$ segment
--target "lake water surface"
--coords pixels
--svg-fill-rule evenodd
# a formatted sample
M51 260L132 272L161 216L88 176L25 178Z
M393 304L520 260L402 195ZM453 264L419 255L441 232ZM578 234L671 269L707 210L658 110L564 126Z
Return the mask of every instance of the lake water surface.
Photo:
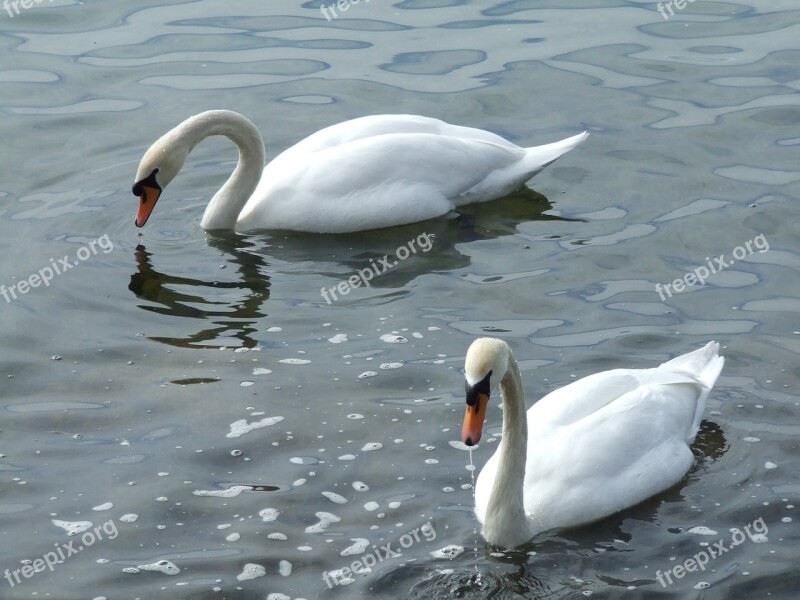
M781 2L693 2L660 14L657 2L570 1L362 0L327 20L318 1L73 2L58 0L0 12L0 283L7 289L65 258L75 266L48 282L0 302L0 598L104 598L257 599L338 598L797 598L798 589L800 313L797 199L800 195L800 12ZM456 446L463 412L463 359L471 340L487 333L509 341L519 361L530 401L579 377L612 367L650 367L713 339L720 342L727 362L706 410L695 466L679 485L638 506L582 530L542 535L520 551L499 553L477 534L467 453ZM524 192L437 220L378 232L333 236L281 233L247 236L206 234L199 225L204 206L237 162L234 146L218 137L199 145L141 233L132 225L137 202L130 192L139 158L157 137L189 115L211 108L228 108L249 116L263 132L269 158L325 125L372 113L417 113L494 131L523 146L546 143L589 129L589 140L538 175ZM434 242L372 282L329 304L320 292L426 233ZM763 525L764 534L747 537L699 570L661 585L658 576L742 530ZM655 291L723 255L726 264L702 286ZM495 401L474 463L482 467L497 444L501 413ZM360 559L373 569L333 583L330 575ZM52 551L64 561L32 573Z

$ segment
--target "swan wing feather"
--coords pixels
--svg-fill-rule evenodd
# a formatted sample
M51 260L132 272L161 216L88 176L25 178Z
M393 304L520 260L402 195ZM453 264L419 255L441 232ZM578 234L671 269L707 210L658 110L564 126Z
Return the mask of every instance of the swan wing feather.
M518 162L524 157L525 151L512 145L504 146L487 141L454 138L425 133L392 133L362 138L309 154L294 153L275 166L268 165L256 190L240 214L236 229L249 230L266 227L325 232L342 232L404 224L441 216L455 207L454 199L477 185L495 171Z
M572 526L588 523L633 505L677 483L690 468L693 458L688 439L701 389L695 382L679 382L666 384L645 384L627 392L584 417L569 424L541 432L541 424L528 423L540 430L529 439L525 481L525 500L526 512L539 520L545 529Z

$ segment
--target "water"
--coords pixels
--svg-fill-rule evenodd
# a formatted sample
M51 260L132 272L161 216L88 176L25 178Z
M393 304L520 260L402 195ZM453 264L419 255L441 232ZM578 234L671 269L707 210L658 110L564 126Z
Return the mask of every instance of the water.
M691 3L665 21L654 4L503 2L363 2L327 22L317 2L120 2L39 4L2 20L0 184L0 281L6 288L65 258L78 265L0 306L2 417L0 428L0 569L19 570L19 584L0 580L2 598L617 598L794 598L800 585L796 571L798 380L798 180L797 15L783 4ZM728 361L707 408L694 469L676 488L589 528L541 536L520 550L500 553L478 540L464 452L453 449L463 413L463 357L473 337L487 334L508 339L520 363L529 399L599 369L650 366L715 338ZM590 140L533 179L531 191L431 222L348 236L205 234L198 225L205 204L235 164L236 152L226 140L208 140L196 149L139 238L133 224L136 201L129 193L137 163L147 146L180 119L209 108L230 108L249 116L265 134L268 158L324 125L366 114L408 111L492 130L520 144L543 144L589 128ZM319 293L424 233L435 235L433 246L330 305ZM696 571L661 586L657 577L762 518L767 538L747 539ZM665 285L740 247L741 258L700 284L658 295L655 284ZM495 447L501 414L494 403L475 462L480 469ZM346 586L324 577L362 560ZM52 570L35 560L54 551L66 555ZM65 529L89 521L89 529L70 537Z

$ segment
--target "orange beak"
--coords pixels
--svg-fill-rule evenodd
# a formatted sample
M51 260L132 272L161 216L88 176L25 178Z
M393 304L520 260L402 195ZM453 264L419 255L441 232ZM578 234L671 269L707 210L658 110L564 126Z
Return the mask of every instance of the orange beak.
M135 221L135 225L140 228L143 227L149 218L161 193L161 188L143 185L141 189L140 198L140 202Z
M484 393L476 393L475 403L471 405L467 405L463 423L461 439L464 444L468 446L472 446L478 443L482 434L482 428L489 399L489 395Z

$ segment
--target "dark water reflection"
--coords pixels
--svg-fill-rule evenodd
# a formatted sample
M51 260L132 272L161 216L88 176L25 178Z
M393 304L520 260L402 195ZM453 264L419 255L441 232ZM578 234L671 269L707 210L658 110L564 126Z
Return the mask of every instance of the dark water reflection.
M203 328L183 336L147 336L154 341L185 348L217 348L221 346L252 348L258 345L258 320L269 316L271 275L277 272L331 279L335 284L372 265L383 272L369 282L371 289L396 298L409 283L421 273L447 272L468 267L471 260L458 249L461 244L513 235L520 223L531 221L576 221L568 218L543 214L554 207L544 196L526 188L497 201L465 207L457 215L395 228L344 235L316 235L293 232L251 236L215 232L206 234L207 244L218 251L223 263L216 271L203 278L174 275L158 270L154 265L158 259L141 244L137 245L134 256L138 271L131 275L128 289L147 303L138 305L141 309L165 315L202 321ZM427 245L416 245L407 259L387 271L380 261L383 257L394 258L399 248L408 247L411 240L418 240L423 235L428 236ZM356 306L362 300L343 299Z
M128 287L137 297L149 302L139 308L165 315L210 321L214 325L182 338L154 336L149 336L152 340L180 347L194 347L203 348L218 347L232 338L238 339L242 347L249 348L256 346L256 342L251 336L257 329L257 319L267 316L262 310L269 297L270 282L267 273L268 265L262 257L247 251L256 245L233 235L227 237L209 237L209 244L220 251L226 258L225 264L236 267L233 276L237 281L224 281L175 276L160 272L153 267L154 260L143 244L136 247L135 256L138 271L132 275ZM232 291L236 297L233 301L226 301L218 296L230 297ZM182 288L194 293L181 292Z

